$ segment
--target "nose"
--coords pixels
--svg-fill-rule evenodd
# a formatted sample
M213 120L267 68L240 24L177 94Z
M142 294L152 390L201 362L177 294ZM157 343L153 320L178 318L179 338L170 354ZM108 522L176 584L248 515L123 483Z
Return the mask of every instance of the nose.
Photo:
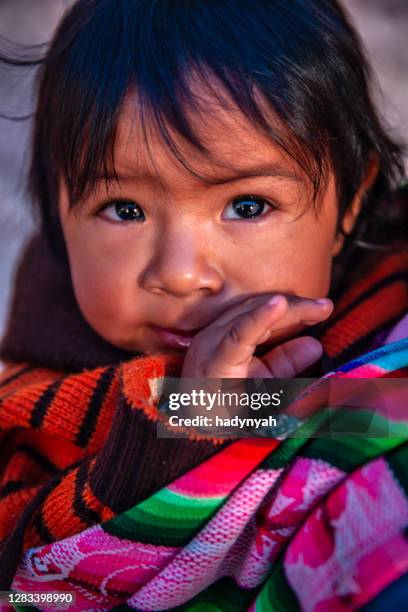
M188 297L201 292L205 292L209 294L216 294L222 289L223 283L222 276L215 260L214 254L209 247L209 242L202 233L194 232L191 226L183 231L179 229L178 231L165 231L157 238L154 251L141 276L140 282L142 287L149 292L159 295L169 294L175 297Z

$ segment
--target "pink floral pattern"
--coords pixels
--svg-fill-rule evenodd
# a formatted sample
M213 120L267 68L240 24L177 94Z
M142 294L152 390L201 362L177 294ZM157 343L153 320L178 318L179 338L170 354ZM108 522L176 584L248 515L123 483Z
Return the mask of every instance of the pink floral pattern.
M287 577L305 612L328 612L353 609L357 604L362 605L382 587L381 571L385 573L387 566L378 566L375 573L376 580L367 581L367 574L373 577L373 559L378 558L387 550L388 562L394 557L400 560L400 569L408 569L408 547L400 534L408 523L408 503L402 490L393 477L385 461L380 458L366 465L349 478L320 506L310 516L303 527L293 539L285 555L285 568ZM392 541L393 546L385 546ZM367 588L368 581L372 587Z

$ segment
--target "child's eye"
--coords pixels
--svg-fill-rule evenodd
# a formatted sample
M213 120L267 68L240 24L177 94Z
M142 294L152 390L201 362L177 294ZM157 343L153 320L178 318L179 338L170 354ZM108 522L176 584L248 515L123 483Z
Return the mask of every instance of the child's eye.
M142 222L145 220L145 216L140 206L131 200L116 200L105 204L99 212L104 214L109 219L115 221L133 221Z
M249 195L236 197L226 208L223 217L229 219L253 219L257 217L263 216L269 212L274 208L273 205L263 198L259 196Z

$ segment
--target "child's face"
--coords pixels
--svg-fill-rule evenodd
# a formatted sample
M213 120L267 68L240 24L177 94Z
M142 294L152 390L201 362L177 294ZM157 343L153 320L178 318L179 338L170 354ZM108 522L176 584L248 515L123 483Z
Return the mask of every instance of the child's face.
M332 257L339 250L340 242L336 237L337 204L334 177L330 177L317 209L310 204L311 191L309 181L297 166L264 136L259 134L238 112L217 110L195 120L195 125L204 141L216 157L217 164L193 151L185 157L197 173L216 181L212 185L195 177L178 163L157 135L150 134L150 159L138 121L134 121L129 104L122 113L115 150L115 166L120 183L112 181L107 192L104 180L100 181L96 191L86 199L79 212L69 212L65 189L61 190L60 215L70 263L73 286L79 306L85 318L98 334L114 345L133 351L154 352L178 349L158 327L189 331L204 327L230 306L250 296L270 292L280 292L315 298L326 296L329 288ZM104 211L97 211L107 202L112 202ZM269 169L269 175L264 174L255 168Z

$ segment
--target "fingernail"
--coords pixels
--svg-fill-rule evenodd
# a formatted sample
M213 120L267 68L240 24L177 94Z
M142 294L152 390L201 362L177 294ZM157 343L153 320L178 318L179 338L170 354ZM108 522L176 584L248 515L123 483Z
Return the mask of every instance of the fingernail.
M316 300L316 302L320 305L331 305L331 300L326 298L321 298Z
M276 306L282 301L283 297L278 295L279 296L275 296L268 301L266 305L272 308Z

